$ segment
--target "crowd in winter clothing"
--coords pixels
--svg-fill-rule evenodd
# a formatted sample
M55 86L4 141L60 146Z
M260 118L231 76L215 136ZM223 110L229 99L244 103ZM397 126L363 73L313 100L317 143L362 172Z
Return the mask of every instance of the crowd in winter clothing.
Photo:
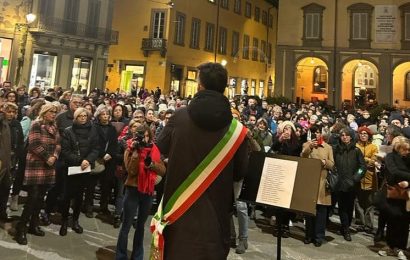
M170 118L178 108L187 106L194 116L203 119L202 104L178 96L174 91L165 96L158 87L155 91L133 88L129 94L118 91L113 93L96 89L87 94L57 88L48 90L44 93L38 88L33 88L27 93L24 86L14 89L9 85L3 85L0 107L0 221L8 221L9 211L19 211L19 194L28 193L22 214L16 226L15 240L20 244L28 244L27 235L45 236L39 225L49 225L54 215L61 215L60 235L65 236L70 225L73 231L80 234L84 231L78 219L82 211L88 218L93 218L96 211L111 217L114 228L120 228L116 252L117 259L126 259L128 235L132 225L136 227L132 252L135 259L142 259L143 253L144 226L154 202L162 197L166 167L182 167L174 161L167 165L167 159L158 149L156 142ZM409 225L408 200L388 197L388 188L399 185L406 189L410 180L410 144L409 109L387 108L376 114L371 114L374 108L348 108L336 109L323 103L285 104L271 104L266 100L251 96L229 99L232 116L243 123L248 129L250 161L253 153L278 154L318 159L322 164L315 217L304 216L306 230L304 242L319 247L326 242L325 234L330 215L337 211L340 217L340 233L347 242L355 239L352 230L372 234L376 243L386 241L387 247L380 250L379 255L396 255L401 259L405 259ZM236 204L240 235L236 236L234 224L225 227L231 234L231 246L235 247L238 254L245 253L248 247L247 224L254 208L238 200ZM290 235L289 221L295 221L295 213L285 212L278 223L284 231L283 238ZM336 186L330 190L327 176L330 171L337 172L338 181ZM234 179L235 198L239 197L243 179ZM262 208L266 216L274 221L276 212L268 208ZM212 93L202 91L197 93L212 101ZM212 132L213 123L200 126ZM70 174L78 166L84 173ZM96 186L100 194L98 203L95 199ZM373 215L377 212L380 216L377 225ZM211 102L205 105L211 110L216 109ZM243 171L252 175L252 167ZM203 124L204 120L199 120L197 124ZM178 140L184 142L182 135Z

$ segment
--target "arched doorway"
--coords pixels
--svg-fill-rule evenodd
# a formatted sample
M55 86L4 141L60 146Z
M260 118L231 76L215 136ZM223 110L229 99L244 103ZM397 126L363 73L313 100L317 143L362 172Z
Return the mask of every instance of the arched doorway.
M343 69L341 89L342 90L341 95L342 101L353 105L359 107L365 106L374 102L377 100L377 91L379 79L379 75L377 67L371 62L364 60L360 60L358 59L347 62L344 66Z
M403 62L396 67L393 72L393 102L399 106L400 107L410 107L410 62Z
M296 70L296 83L295 94L297 102L304 101L310 102L311 101L317 101L321 100L326 101L328 96L328 68L326 63L322 60L318 58L314 57L308 57L303 59L302 59L297 63Z

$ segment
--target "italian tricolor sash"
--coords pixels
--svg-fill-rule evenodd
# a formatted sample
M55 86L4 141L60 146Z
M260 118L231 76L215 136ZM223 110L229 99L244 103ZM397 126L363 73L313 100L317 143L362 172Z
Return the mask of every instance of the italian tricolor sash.
M164 256L164 242L163 231L166 226L172 224L181 217L206 190L219 175L232 158L246 136L247 130L238 120L233 119L228 131L224 136L203 160L177 189L171 197L163 210L163 200L160 204L157 212L152 219L151 224L152 239L150 259L157 259L162 260Z

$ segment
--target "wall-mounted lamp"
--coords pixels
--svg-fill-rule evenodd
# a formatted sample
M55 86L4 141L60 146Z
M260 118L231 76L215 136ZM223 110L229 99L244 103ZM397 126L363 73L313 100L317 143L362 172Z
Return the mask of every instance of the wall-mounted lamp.
M27 24L29 24L35 21L37 17L36 14L30 13L26 15L26 20Z
M227 60L224 59L221 61L221 65L225 67L227 64L228 63Z

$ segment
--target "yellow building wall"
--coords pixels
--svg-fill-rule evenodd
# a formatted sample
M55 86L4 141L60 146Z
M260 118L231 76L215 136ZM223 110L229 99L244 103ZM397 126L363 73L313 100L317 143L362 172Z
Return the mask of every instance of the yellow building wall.
M404 100L405 98L405 77L406 73L410 71L410 62L406 62L401 64L397 66L393 73L393 99L394 103L397 99L399 101L398 106L401 107L409 108L410 106L410 100Z
M294 0L290 1L280 1L279 8L280 9L278 35L280 36L278 40L278 45L302 46L303 28L303 11L301 8L312 3L315 3L324 6L323 17L322 38L323 36L322 47L331 47L334 45L335 9L335 1L323 0ZM380 5L396 5L398 7L408 2L408 0L369 0L365 1L349 0L338 0L338 18L337 20L338 26L337 30L338 34L337 46L343 48L349 48L350 26L350 14L347 8L353 4L364 2L373 6ZM400 49L401 29L400 30L401 18L400 10L397 10L397 21L398 25L397 30L397 41L394 43L375 43L375 17L374 19L375 12L373 11L371 19L371 37L372 41L371 48L376 49Z
M205 0L196 1L174 0L175 7L169 10L166 6L146 1L131 1L117 0L114 13L113 30L118 30L120 34L118 46L111 46L109 54L109 62L114 66L108 74L108 87L112 90L120 86L120 74L117 64L119 60L132 60L146 62L145 88L152 89L159 85L167 93L170 87L171 76L169 72L171 64L184 66L184 73L180 88L184 89L187 68L194 68L205 62L214 61L214 52L204 51L205 43L206 22L216 25L217 13L217 6ZM252 5L252 18L245 17L245 1L242 0L241 15L234 13L234 1L229 1L229 10L220 7L219 25L228 29L226 55L218 54L216 61L220 62L224 59L228 62L226 66L230 77L248 78L250 88L250 79L256 79L258 87L260 79L265 81L265 97L268 91L268 79L270 75L274 80L274 62L276 34L276 19L277 11L274 7L270 9L270 13L273 17L273 28L269 28L269 41L272 45L272 65L266 66L266 64L260 61L260 53L257 61L252 61L252 50L249 51L249 61L242 58L243 37L245 33L250 36L250 48L253 44L253 36L259 40L259 50L261 46L261 40L267 41L267 28L262 23L262 10L266 11L272 6L262 0L251 1ZM149 34L151 19L151 8L160 8L167 8L168 13L166 26L167 54L165 58L161 57L158 52L150 52L148 57L144 57L140 47L143 38L149 38ZM185 14L185 23L184 46L174 44L175 23L177 12ZM190 49L191 27L193 17L201 20L199 49ZM233 31L239 32L239 57L232 57L232 37ZM254 21L255 6L260 7L260 22ZM144 32L143 27L147 26L148 30ZM134 26L129 26L131 21ZM240 80L236 83L240 86Z
M169 19L170 9L165 5L160 4L148 1L132 1L116 0L114 5L113 24L113 30L119 31L119 38L118 45L114 45L110 46L108 63L114 66L106 72L108 76L107 87L112 91L120 87L121 72L120 63L121 60L126 60L140 62L146 62L145 71L145 87L149 89L153 89L157 86L163 86L165 82L165 66L159 64L165 64L166 60L159 55L159 52L150 52L149 57L145 57L141 49L142 39L150 37L151 19L151 15L152 9L161 9L166 11L165 34L165 39L168 39Z

